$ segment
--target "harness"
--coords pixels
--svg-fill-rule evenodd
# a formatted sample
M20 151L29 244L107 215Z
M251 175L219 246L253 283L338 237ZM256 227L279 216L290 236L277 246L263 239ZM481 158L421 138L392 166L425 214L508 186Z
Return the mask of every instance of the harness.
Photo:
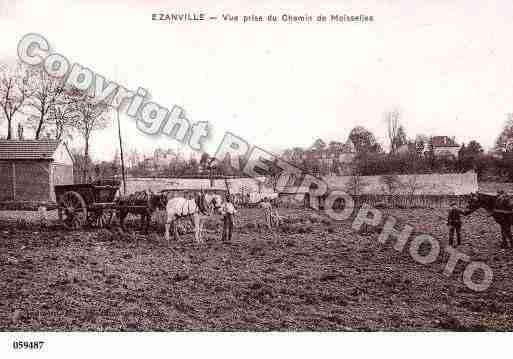
M180 218L185 217L194 214L194 209L191 213L190 209L191 203L195 204L198 209L200 209L200 207L196 202L195 200L183 198L183 201L180 208L180 211L174 214L178 218Z
M120 202L125 202L129 204L132 204L136 202L140 202L147 201L149 197L146 191L139 191L128 195L119 197L118 200Z

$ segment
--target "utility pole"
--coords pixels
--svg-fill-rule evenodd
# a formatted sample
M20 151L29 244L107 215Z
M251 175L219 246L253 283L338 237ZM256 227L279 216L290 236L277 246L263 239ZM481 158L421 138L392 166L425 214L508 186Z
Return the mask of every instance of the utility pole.
M125 171L124 160L123 149L121 131L120 125L119 110L119 105L116 109L117 117L118 130L118 134L120 150L121 169L122 171L123 190L123 194L126 195L126 184Z
M120 154L121 166L122 174L123 190L123 194L126 195L126 182L125 173L124 158L122 140L121 132L120 123L119 113L122 102L121 102L117 104L116 109L117 118L118 130L118 134L120 150ZM118 67L116 66L114 70L116 79L118 78Z

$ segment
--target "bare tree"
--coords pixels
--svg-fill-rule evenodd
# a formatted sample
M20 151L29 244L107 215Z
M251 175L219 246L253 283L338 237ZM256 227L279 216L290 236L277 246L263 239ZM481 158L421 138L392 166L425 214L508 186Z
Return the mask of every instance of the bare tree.
M74 99L72 106L73 110L78 114L73 122L73 127L80 135L84 141L84 160L85 162L83 174L83 180L87 181L88 170L90 161L89 154L91 134L95 131L103 129L107 126L108 119L105 116L107 112L108 108L107 104L94 98L87 93L76 89L70 89L70 94Z
M56 127L55 131L56 137L61 137L63 130L63 121L64 113L70 110L69 102L70 98L66 94L62 86L60 81L50 76L42 69L33 69L29 71L30 81L29 80L30 91L30 95L27 99L27 104L31 110L36 113L29 117L29 124L33 127L35 134L35 139L39 139L44 129L48 125L54 120L52 124ZM55 108L60 105L59 109Z
M52 126L53 130L53 137L58 140L72 137L72 133L76 123L81 115L79 111L73 106L65 104L58 104L52 108L48 114L48 118L47 123Z
M19 113L27 98L30 94L28 85L29 79L29 75L26 69L19 63L16 68L13 70L7 66L2 66L0 70L0 107L3 116L7 121L7 140L12 139L12 126L15 115Z
M397 108L392 110L385 113L384 118L387 128L387 135L389 140L390 148L390 153L394 154L397 149L397 142L396 140L399 132L400 124L399 120L401 116Z

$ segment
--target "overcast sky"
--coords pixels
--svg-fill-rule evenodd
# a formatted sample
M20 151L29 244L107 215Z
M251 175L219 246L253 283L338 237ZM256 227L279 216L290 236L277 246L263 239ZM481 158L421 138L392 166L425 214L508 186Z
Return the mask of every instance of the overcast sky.
M513 3L509 1L325 1L145 1L144 5L133 0L115 1L4 1L0 10L2 39L0 53L3 59L15 59L17 42L25 33L34 32L44 35L51 43L53 50L133 90L143 87L150 91L153 100L170 108L176 104L183 106L192 121L210 121L214 127L214 137L207 147L212 153L226 129L235 132L252 143L271 150L310 145L317 138L345 141L351 128L358 124L372 130L381 142L385 143L384 111L398 107L408 135L413 136L417 133L455 136L460 143L476 139L487 148L493 145L508 112L513 112ZM197 23L159 23L151 21L152 12L188 12L201 11L214 16L226 13L242 15L322 14L373 15L373 23L310 24L234 24L212 21ZM175 148L176 143L168 139L145 136L136 128L133 119L123 118L123 131L126 147L149 151L158 146ZM93 137L92 150L94 158L110 158L116 149L114 126Z

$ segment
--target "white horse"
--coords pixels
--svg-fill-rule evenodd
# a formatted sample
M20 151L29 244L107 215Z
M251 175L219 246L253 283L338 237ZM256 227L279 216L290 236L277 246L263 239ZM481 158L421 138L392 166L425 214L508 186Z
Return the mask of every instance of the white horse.
M219 213L223 202L223 198L221 195L213 193L206 193L205 195L205 199L208 209L210 213L214 212Z
M169 241L169 231L172 227L175 240L179 240L179 236L176 224L177 219L187 218L191 219L194 226L195 240L198 244L202 242L203 222L203 216L211 214L213 210L219 211L221 204L220 196L201 193L190 199L181 197L172 198L167 202L166 209L165 236L166 241Z

